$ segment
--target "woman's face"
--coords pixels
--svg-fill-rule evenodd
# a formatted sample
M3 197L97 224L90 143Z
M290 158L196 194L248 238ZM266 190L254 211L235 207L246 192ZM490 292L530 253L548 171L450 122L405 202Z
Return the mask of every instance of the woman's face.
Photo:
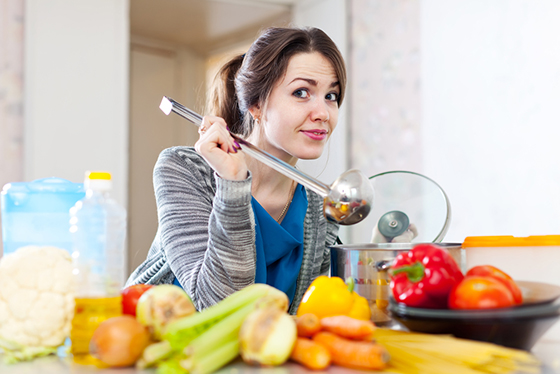
M338 105L337 101L340 90L338 79L331 62L319 53L302 53L295 55L290 59L285 75L274 87L264 108L265 113L251 111L260 118L260 128L255 129L256 142L268 152L288 162L295 163L296 159L317 159L322 153L325 145L336 126L338 118Z

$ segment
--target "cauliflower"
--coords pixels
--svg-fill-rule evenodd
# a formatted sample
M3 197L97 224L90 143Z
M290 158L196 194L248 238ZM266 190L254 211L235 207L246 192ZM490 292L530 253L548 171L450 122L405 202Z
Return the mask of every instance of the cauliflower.
M74 309L74 300L75 288L73 279L71 258L67 251L54 247L48 247L26 246L0 259L0 347L4 348L6 352L26 349L31 352L40 352L44 349L54 348L63 344L70 332Z

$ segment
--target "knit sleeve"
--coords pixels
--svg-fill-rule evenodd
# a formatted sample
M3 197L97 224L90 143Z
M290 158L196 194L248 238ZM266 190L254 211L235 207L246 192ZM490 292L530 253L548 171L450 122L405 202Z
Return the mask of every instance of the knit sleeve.
M251 178L241 181L224 180L217 176L202 158L191 148L181 148L180 152L175 149L165 150L160 156L154 170L154 185L158 214L160 242L169 265L175 276L190 296L199 311L216 303L232 293L254 282L256 263L254 220L251 204Z

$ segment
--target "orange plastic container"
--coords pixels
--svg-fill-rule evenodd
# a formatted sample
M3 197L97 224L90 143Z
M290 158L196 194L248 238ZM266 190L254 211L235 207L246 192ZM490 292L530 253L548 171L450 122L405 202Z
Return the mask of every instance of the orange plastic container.
M478 265L493 265L509 274L514 280L525 281L543 282L560 286L560 273L558 269L560 265L560 235L516 237L510 236L489 236L467 237L462 245L465 253L466 270ZM556 323L540 339L544 341L560 342L560 323Z
M536 281L560 285L560 273L558 269L560 262L560 235L548 235L542 236L515 237L511 236L477 236L467 237L462 245L465 252L467 270L478 265L493 265L506 272L515 280Z

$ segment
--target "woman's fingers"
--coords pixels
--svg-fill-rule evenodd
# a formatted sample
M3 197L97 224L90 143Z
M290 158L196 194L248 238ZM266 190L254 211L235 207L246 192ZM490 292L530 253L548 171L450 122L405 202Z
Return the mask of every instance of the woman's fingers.
M240 148L236 141L231 136L228 128L224 120L220 117L208 116L204 116L202 125L199 128L200 139L215 143L215 145L227 153L236 153Z
M243 154L238 154L239 145L231 135L224 120L218 117L207 116L203 118L203 122L199 129L199 138L195 145L196 150L222 178L239 180L247 178L247 168Z

